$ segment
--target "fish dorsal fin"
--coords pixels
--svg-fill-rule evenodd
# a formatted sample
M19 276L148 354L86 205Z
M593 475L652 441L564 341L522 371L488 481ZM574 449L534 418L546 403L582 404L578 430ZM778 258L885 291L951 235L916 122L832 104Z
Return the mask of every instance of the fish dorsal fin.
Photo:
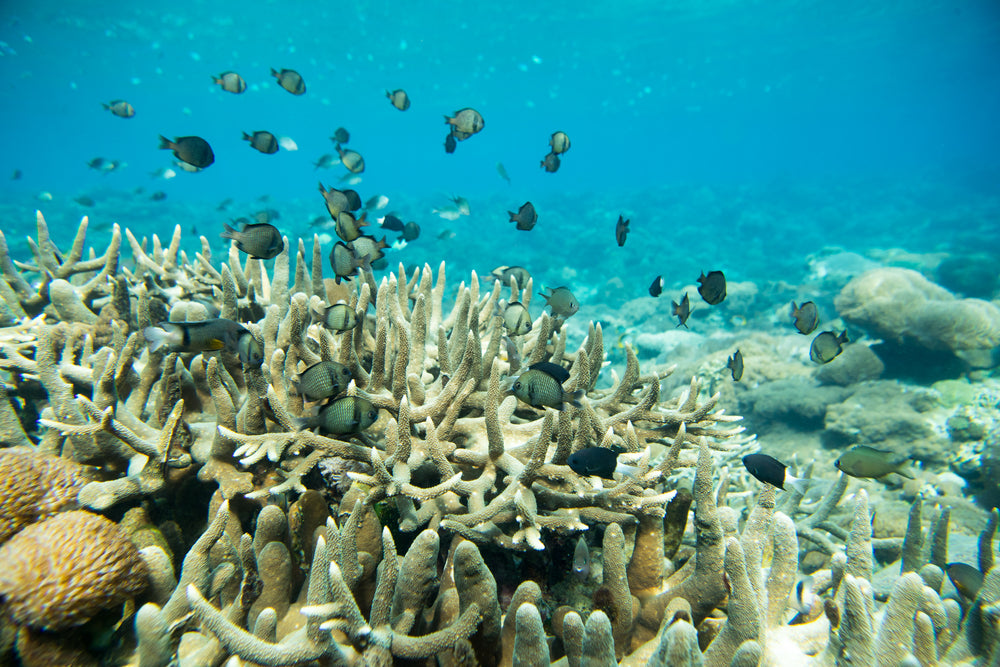
M529 370L538 370L543 372L552 377L561 384L568 380L570 375L569 371L560 365L550 362L543 362L545 361L534 364L529 367Z

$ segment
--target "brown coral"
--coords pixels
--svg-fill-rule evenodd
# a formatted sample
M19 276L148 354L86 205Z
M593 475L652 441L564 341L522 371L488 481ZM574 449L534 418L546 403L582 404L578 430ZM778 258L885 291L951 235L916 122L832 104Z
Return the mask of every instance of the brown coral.
M82 511L69 511L25 528L0 548L0 561L5 565L0 572L0 594L5 598L9 612L18 623L40 629L59 630L83 624L99 611L116 605L144 590L147 584L147 568L138 551L114 523L101 516Z
M64 509L75 507L77 494L87 480L82 466L70 460L58 457L39 455L26 448L0 449L0 545L27 525L46 518Z

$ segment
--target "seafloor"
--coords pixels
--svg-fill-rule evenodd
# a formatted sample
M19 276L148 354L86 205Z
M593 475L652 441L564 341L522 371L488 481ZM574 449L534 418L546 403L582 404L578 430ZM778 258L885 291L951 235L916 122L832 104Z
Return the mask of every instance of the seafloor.
M849 187L809 190L774 187L662 188L631 194L632 207L581 196L568 206L536 197L540 223L531 233L516 233L502 212L520 205L501 194L472 199L472 215L448 222L426 212L442 202L398 197L389 206L421 219L422 237L388 252L389 269L335 284L328 261L334 230L311 225L320 201L236 202L234 217L264 206L280 208L287 249L271 262L250 259L216 238L221 212L108 192L93 198L86 229L68 195L43 202L35 225L28 201L10 203L6 215L33 232L26 241L6 227L0 254L0 366L4 369L0 463L0 663L30 665L615 665L998 665L1000 570L993 567L1000 464L999 302L1000 200L953 190L883 185L863 197ZM352 371L347 395L370 401L379 418L361 433L333 435L315 428L294 380L320 360L338 360ZM210 351L151 350L142 330L162 320L195 321L211 316L238 320L264 348L264 365L244 364L233 345ZM581 391L580 406L531 406L510 394L508 381L541 360L567 368L566 392ZM810 339L793 329L789 304L810 300L820 307L819 331L847 331L851 342L828 364L809 360ZM910 475L858 479L838 472L833 461L859 443L883 450ZM772 455L812 482L805 494L757 482L739 459L757 450ZM591 446L614 447L632 468L609 479L582 475L567 464L570 454ZM507 344L497 302L521 300L534 316L533 330ZM542 310L542 285L570 286L582 306L565 319ZM726 270L726 301L711 307L698 297L696 277L709 269ZM356 309L358 326L340 333L323 327L322 308L340 299ZM487 279L494 266L527 266L534 277L526 287ZM693 302L687 327L678 327L669 307L686 291ZM624 211L633 228L624 250L614 246L614 220ZM735 382L725 362L739 348L745 373ZM658 273L667 285L658 299L645 292Z

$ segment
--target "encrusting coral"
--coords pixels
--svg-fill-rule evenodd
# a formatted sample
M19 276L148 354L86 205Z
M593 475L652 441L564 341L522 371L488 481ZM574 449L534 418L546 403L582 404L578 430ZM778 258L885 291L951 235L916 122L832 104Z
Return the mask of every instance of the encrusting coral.
M948 512L938 514L925 541L918 499L906 537L873 540L867 494L857 488L844 516L849 479L842 475L818 498L756 484L736 462L758 446L693 378L682 395L662 399L659 385L672 369L645 374L628 344L624 373L607 379L602 327L592 323L581 346L570 351L568 324L543 314L528 333L509 342L496 306L504 296L530 306L532 285L484 283L473 273L445 309L445 267L398 271L377 282L367 271L343 287L323 278L321 242L286 244L271 268L232 249L225 263L214 264L206 238L192 261L180 248L179 226L167 245L123 231L134 261L121 262L118 227L107 250L83 260L85 220L67 254L59 252L40 213L33 263L13 262L0 236L0 294L10 326L0 330L0 364L9 374L0 418L12 424L0 462L13 476L0 487L0 519L12 537L3 549L19 549L51 525L83 515L117 530L112 522L74 507L120 516L130 506L153 511L162 503L189 514L206 487L214 491L208 525L191 545L162 536L128 557L135 587L109 588L98 605L73 588L31 600L42 609L68 594L85 609L45 621L27 611L26 589L14 575L4 578L5 607L22 627L26 657L35 627L57 629L88 620L94 610L135 597L138 608L113 650L94 645L82 649L143 667L222 664L234 658L258 665L336 664L545 665L564 659L568 665L974 665L995 661L1000 570L992 566L992 533L980 542L980 568L987 576L974 601L962 603L941 596ZM363 432L333 437L304 428L316 411L295 389L302 370L319 361L338 361L352 373L346 394L372 402L379 419ZM216 316L241 321L265 351L261 367L244 366L233 349L190 354L149 350L141 330L163 320L194 321ZM559 410L526 406L505 389L522 369L544 360L570 370L563 389L583 392L581 406ZM567 464L570 454L592 445L616 449L633 471L612 480L581 476ZM599 555L599 577L571 585L563 549L581 536ZM818 600L800 610L794 602L802 552L822 554L826 565L813 575ZM874 550L902 555L902 573L884 594L874 586ZM355 312L358 324L344 332L324 328L322 309L341 299ZM22 468L40 469L38 488L19 492ZM20 423L17 407L37 408L39 429ZM340 466L350 484L322 485Z

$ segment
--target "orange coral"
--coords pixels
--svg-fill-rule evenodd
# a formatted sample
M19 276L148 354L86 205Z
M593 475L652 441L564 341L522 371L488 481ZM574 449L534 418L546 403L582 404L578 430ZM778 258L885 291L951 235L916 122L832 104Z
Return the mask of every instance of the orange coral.
M144 590L147 584L148 570L138 551L116 524L101 516L82 511L69 511L52 517L23 529L0 548L0 595L4 596L10 613L18 623L40 629L57 630L83 624L99 611L116 605Z

